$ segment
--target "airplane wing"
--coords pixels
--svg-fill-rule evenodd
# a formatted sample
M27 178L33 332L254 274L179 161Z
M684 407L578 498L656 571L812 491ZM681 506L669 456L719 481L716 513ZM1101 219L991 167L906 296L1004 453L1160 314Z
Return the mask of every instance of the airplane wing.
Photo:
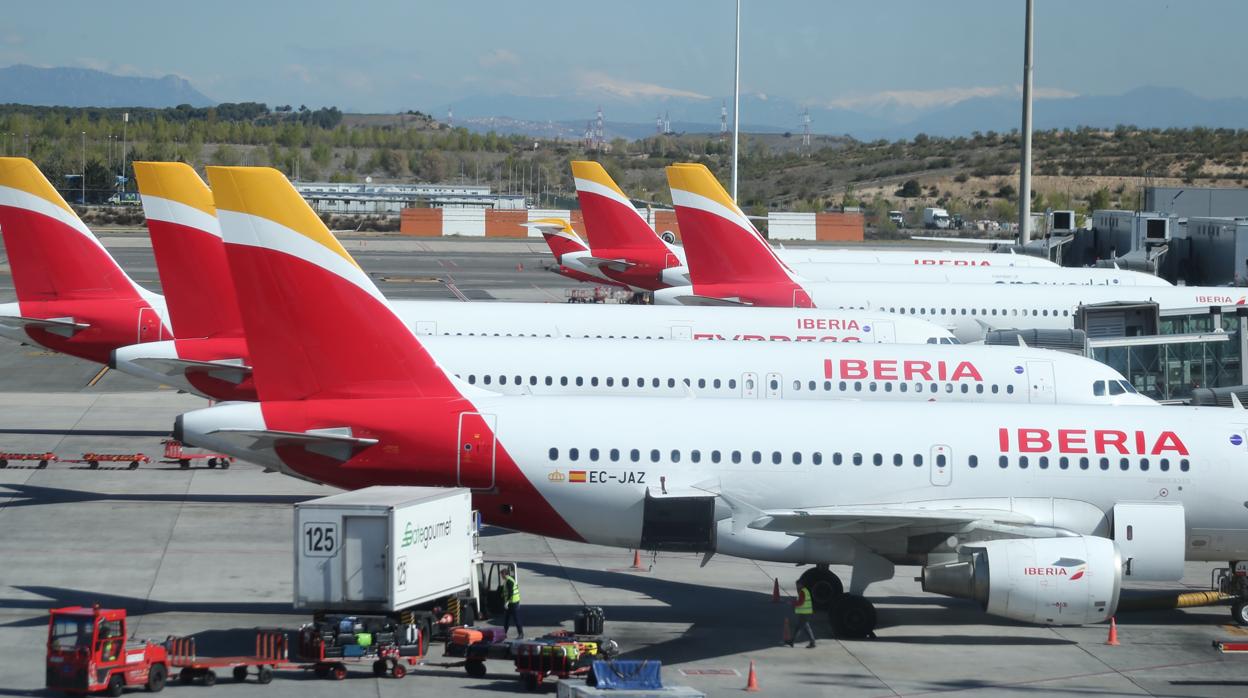
M182 375L189 371L204 373L216 378L236 384L241 383L251 375L252 368L243 364L241 359L214 361L199 361L169 358L136 358L134 363L150 370L169 376Z
M70 318L58 318L46 319L15 316L0 316L0 324L16 327L40 329L69 337L77 332L89 327L89 325L75 322Z
M1035 520L1026 514L1000 509L940 508L915 504L821 507L797 510L752 511L747 526L753 529L808 536L876 533L896 529L911 528L955 532L990 529L1027 533L1026 529L1034 526Z
M267 452L281 446L299 446L310 452L325 456L343 462L348 460L361 450L378 443L377 439L353 437L350 427L310 430L306 432L296 432L272 430L222 429L207 433L214 438L233 443L246 450Z
M624 259L610 259L588 256L579 258L584 263L605 267L614 271L620 272L625 271L637 264Z

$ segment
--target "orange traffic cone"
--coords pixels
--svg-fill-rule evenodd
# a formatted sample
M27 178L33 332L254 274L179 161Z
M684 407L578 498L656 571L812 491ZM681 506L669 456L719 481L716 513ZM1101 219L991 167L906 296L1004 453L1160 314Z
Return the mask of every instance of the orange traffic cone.
M772 604L781 603L780 590L778 582L778 578L776 578L773 583Z
M641 563L639 550L634 550L634 557L631 569L639 570L643 569Z
M784 644L791 644L793 641L793 637L788 617L785 617L783 624L782 639Z
M747 684L744 690L747 692L757 692L760 690L753 660L750 660L749 671L747 679Z
M1121 644L1118 639L1118 635L1115 617L1111 617L1111 622L1107 640L1105 644L1111 646L1117 646Z

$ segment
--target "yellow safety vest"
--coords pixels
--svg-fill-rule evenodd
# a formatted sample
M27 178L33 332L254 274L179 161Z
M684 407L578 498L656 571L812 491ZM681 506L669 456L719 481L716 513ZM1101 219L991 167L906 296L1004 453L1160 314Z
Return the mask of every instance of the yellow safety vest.
M813 615L813 602L810 590L804 587L799 587L799 592L804 592L802 595L802 602L795 607L795 614L800 615Z
M520 593L520 587L517 578L513 577L511 578L512 588L510 597L508 600L509 603L514 604L520 603L521 598Z

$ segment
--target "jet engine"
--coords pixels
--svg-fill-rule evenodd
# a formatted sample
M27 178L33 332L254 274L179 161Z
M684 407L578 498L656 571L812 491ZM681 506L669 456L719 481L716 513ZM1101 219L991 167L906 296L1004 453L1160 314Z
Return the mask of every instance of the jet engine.
M1016 539L996 540L965 547L959 551L959 560L923 567L922 586L925 591L977 601L987 613L1025 622L1052 625L1076 625L1101 622L1113 615L1118 604L1123 574L1121 555L1114 541L1103 537L1083 536L1039 539Z

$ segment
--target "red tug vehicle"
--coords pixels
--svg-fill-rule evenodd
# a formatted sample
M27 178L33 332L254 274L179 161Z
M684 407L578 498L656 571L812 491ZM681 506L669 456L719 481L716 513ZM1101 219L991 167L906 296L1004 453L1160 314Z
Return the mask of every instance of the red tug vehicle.
M164 689L170 666L166 650L162 645L147 641L127 643L126 610L102 609L97 606L91 608L80 606L53 609L50 616L46 663L46 687L69 693L88 693L102 691L111 696L120 696L126 686L143 687L152 692Z

